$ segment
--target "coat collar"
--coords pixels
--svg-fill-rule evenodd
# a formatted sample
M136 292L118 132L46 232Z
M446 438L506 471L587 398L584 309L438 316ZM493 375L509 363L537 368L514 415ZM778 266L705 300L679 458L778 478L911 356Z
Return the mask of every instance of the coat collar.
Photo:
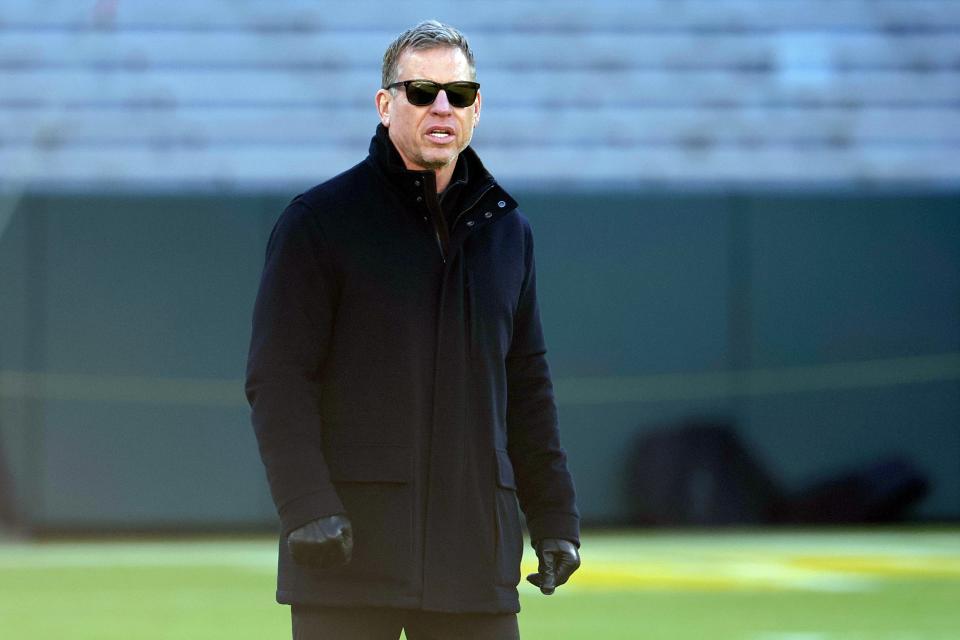
M517 202L501 187L487 170L474 150L468 145L459 156L451 185L462 191L456 196L457 211L454 215L455 220L465 213L471 219L464 221L468 229L481 226L494 220L517 207ZM417 197L423 193L423 189L435 189L435 173L429 170L411 170L406 168L399 153L390 139L386 127L379 123L369 146L369 154L367 160L388 183L402 194L405 200L415 203ZM474 216L471 212L475 207L479 212Z

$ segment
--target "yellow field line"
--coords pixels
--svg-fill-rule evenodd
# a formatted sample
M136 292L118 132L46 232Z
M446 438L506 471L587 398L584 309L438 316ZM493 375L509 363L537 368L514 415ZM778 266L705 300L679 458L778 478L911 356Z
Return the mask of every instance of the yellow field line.
M928 578L960 578L960 558L952 557L924 556L902 557L878 556L801 556L792 558L789 562L792 566L821 571L842 572L893 577L902 576L912 576Z
M960 581L960 558L953 556L857 556L777 554L765 553L753 558L742 555L738 557L699 555L680 561L660 560L586 561L570 583L578 588L623 590L628 589L646 590L651 589L710 591L745 590L804 590L825 591L861 589L885 580L911 579ZM524 575L537 569L533 558L523 561L522 571Z

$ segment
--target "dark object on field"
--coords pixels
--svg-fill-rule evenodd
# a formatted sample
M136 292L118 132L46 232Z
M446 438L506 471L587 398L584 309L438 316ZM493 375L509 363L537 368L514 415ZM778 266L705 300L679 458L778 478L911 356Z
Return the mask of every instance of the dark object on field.
M692 422L678 427L661 430L641 437L633 449L629 459L627 486L630 504L634 507L632 521L639 524L668 525L714 525L767 523L774 519L782 493L769 474L750 453L730 425Z
M2 446L0 446L0 531L7 529L13 530L18 526L17 512L14 499L14 488L11 476L8 472L4 458Z
M869 523L892 522L902 520L908 508L927 494L929 485L925 477L906 460L899 458L890 458L812 485L791 498L785 520L796 523Z
M774 477L750 451L730 423L695 421L640 436L629 457L626 485L632 523L665 526L755 524L783 523L788 524L867 523L902 521L910 508L927 494L928 482L922 473L906 460L891 458L839 473L792 494L785 492Z

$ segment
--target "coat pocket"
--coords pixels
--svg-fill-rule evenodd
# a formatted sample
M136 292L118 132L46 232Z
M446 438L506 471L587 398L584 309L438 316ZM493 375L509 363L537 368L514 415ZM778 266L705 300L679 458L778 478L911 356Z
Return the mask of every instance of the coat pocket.
M523 548L523 538L516 492L516 485L512 465L507 452L503 450L496 450L497 466L497 484L495 491L497 534L495 560L498 585L515 586L520 582L520 564Z
M335 578L342 580L399 583L408 582L413 571L413 507L410 482L412 474L410 448L393 446L352 446L333 448L327 452L327 461L332 481L352 523L354 538L353 558L347 566L337 570Z

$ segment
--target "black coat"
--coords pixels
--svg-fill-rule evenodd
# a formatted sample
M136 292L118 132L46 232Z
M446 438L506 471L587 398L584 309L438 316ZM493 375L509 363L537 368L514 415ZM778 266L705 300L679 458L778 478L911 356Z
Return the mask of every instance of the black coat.
M468 179L459 194L445 255L438 238L438 209L425 205L435 185L433 173L405 170L383 127L379 127L366 160L292 200L272 231L254 314L246 387L259 448L282 525L277 598L280 603L387 606L458 612L517 612L522 542L518 497L533 541L553 536L580 542L573 485L559 439L556 410L538 311L531 229L512 199L492 178L469 147L460 156ZM348 566L324 572L295 565L285 545L285 534L313 519L338 512L346 512L354 524L354 558Z

